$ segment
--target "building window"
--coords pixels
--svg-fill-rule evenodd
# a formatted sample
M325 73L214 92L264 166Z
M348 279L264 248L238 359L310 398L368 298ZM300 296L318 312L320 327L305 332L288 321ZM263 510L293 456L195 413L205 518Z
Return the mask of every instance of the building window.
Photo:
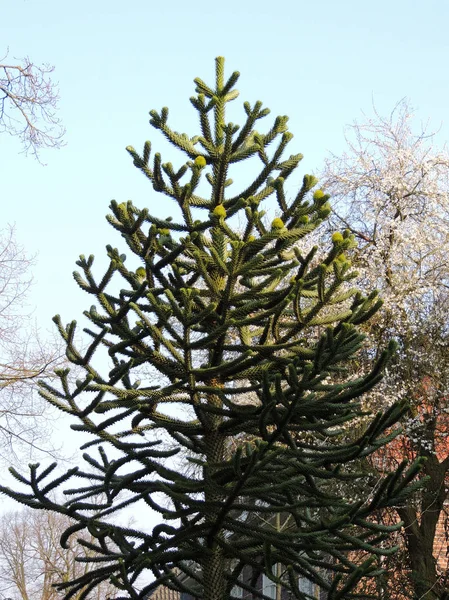
M300 577L298 581L298 585L299 591L311 597L319 599L319 587L312 581L304 577Z
M262 576L262 593L266 596L274 600L276 600L276 592L277 584L270 579L269 578L269 577L264 574Z
M239 585L237 584L232 587L231 592L231 597L234 598L243 598L243 588ZM240 572L239 576L238 577L238 581L243 581L243 572Z

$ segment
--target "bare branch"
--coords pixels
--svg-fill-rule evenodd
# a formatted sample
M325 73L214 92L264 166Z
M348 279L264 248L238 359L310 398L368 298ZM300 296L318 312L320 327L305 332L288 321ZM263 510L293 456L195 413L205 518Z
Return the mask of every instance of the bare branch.
M50 412L43 402L37 395L35 390L37 379L51 378L53 369L62 361L59 342L43 342L33 321L32 314L27 304L27 296L32 280L29 272L34 259L29 257L16 241L13 228L9 227L0 231L0 457L10 462L26 449L28 454L35 450L52 450L48 444Z
M60 544L61 535L72 523L68 517L54 513L33 511L31 508L6 514L0 519L0 568L1 592L7 596L20 600L59 600L61 596L52 585L64 581L68 578L82 575L89 567L85 563L76 561L78 557L83 558L90 552L87 548L80 546L63 550ZM116 597L117 590L107 582L102 584L88 597L94 600L102 600ZM82 590L74 596L74 600L80 598ZM93 541L92 537L87 541Z
M53 81L51 76L55 67L48 64L36 65L27 56L16 63L7 64L6 60L7 54L0 60L0 132L5 132L17 137L21 140L24 154L30 153L39 160L39 151L43 148L60 148L63 144L63 138L65 131L57 114L59 95L57 84Z

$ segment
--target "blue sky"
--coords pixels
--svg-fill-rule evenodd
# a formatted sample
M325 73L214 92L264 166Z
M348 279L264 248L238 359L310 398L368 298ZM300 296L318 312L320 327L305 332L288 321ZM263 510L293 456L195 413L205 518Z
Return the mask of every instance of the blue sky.
M443 121L440 137L446 138L447 80L449 4L442 0L429 0L425 3L409 0L369 2L318 0L312 3L299 0L276 3L266 1L182 2L79 0L70 4L51 0L0 0L1 13L0 38L13 56L29 55L34 61L54 64L60 88L60 113L67 131L65 147L58 151L47 151L41 155L47 167L21 155L18 141L4 134L0 141L3 223L15 223L18 237L30 252L39 254L35 272L36 283L31 299L41 326L45 328L56 311L66 320L77 317L92 302L77 290L71 275L77 255L94 253L99 259L106 244L120 244L120 239L104 220L110 199L133 200L135 204L170 214L169 200L157 197L148 182L134 167L124 148L130 143L140 150L146 138L152 140L154 149L168 150L158 134L148 124L148 110L166 105L170 107L170 121L174 128L195 133L195 113L187 99L194 93L193 78L197 76L212 81L215 55L225 55L228 73L240 70L238 108L244 100L262 100L274 115L288 113L294 138L290 151L306 155L295 181L299 182L305 172L316 171L329 150L339 153L343 148L343 127L364 112L370 113L373 99L380 112L389 112L400 98L408 96L424 121L429 117L437 129Z
M299 183L305 173L317 171L329 150L339 154L344 148L343 127L372 108L372 100L381 113L388 112L406 95L417 109L418 119L430 119L442 142L448 137L447 111L449 87L447 77L449 4L444 0L380 0L373 2L322 0L286 0L282 3L247 0L220 2L170 2L99 0L68 2L53 0L0 0L0 41L13 58L29 55L35 63L53 63L60 90L60 115L67 130L65 147L58 151L46 151L41 155L46 167L20 153L19 141L4 134L0 137L0 163L3 224L16 223L17 236L30 253L39 255L34 271L36 282L29 299L41 329L51 328L51 316L60 312L65 322L80 316L93 302L78 289L71 276L79 253L103 256L105 244L121 245L120 237L104 221L110 200L132 200L138 207L149 206L152 212L167 216L172 209L169 199L158 197L142 174L135 169L124 147L130 144L140 151L146 138L152 140L154 150L162 149L163 159L184 161L184 157L175 157L148 123L148 110L170 107L170 124L178 130L196 133L195 112L188 99L194 92L193 77L213 81L215 55L225 55L228 74L237 69L242 73L238 86L241 95L234 108L259 99L276 114L290 115L290 129L295 135L289 151L306 155L294 182Z

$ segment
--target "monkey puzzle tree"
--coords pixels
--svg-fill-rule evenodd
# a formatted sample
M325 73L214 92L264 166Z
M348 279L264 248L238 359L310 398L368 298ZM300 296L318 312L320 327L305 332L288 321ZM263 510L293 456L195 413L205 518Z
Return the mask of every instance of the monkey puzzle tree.
M217 58L215 89L196 78L197 96L190 99L199 115L201 134L192 138L175 132L167 125L168 109L151 112L151 124L188 158L179 169L156 154L150 164L150 143L146 141L142 155L128 147L135 164L150 180L155 191L175 201L181 217L158 218L130 203L111 202L110 224L122 234L131 252L131 259L108 245L109 267L101 278L93 276L93 257L80 257L75 280L98 304L85 313L92 325L85 329L91 343L81 352L75 343L75 321L64 327L59 317L54 318L67 345L67 359L86 373L71 389L67 370L59 370L60 388L42 382L41 393L49 402L79 421L72 428L94 436L85 446L85 465L55 476L55 465L45 468L32 464L28 477L11 470L27 491L0 490L24 504L65 514L75 521L61 541L85 529L97 541L79 540L95 554L83 559L93 563L89 573L59 585L69 599L83 588L83 598L101 582L110 579L122 592L119 598L143 599L160 583L206 600L221 600L238 596L236 585L254 597L265 598L258 584L261 573L299 598L306 598L297 581L305 577L327 591L329 598L349 598L359 579L374 573L373 556L391 551L380 547L390 528L377 525L373 516L377 509L404 501L418 465L390 474L362 500L352 500L347 492L362 475L356 468L358 461L384 445L393 434L388 433L406 408L401 403L376 416L355 441L344 441L340 433L362 416L359 398L382 378L382 369L392 348L384 353L371 371L353 380L344 373L364 339L357 328L380 307L376 292L364 298L349 286L354 275L344 253L355 243L349 231L334 233L327 252L304 251L303 239L331 212L326 193L314 188L318 180L306 174L301 190L288 202L283 185L301 160L301 155L282 156L292 136L287 130L287 116L277 117L268 133L258 133L256 123L270 112L260 102L243 104L247 118L242 128L225 121L225 105L236 97L237 71L225 83L223 58ZM161 524L140 530L122 526L110 516L135 503L160 514ZM247 186L231 194L230 168L251 157L261 160L260 172ZM278 201L278 216L267 225L260 205L271 195ZM95 360L104 351L112 362L109 374L102 376ZM66 503L53 502L51 492L65 485ZM154 574L155 582L139 584L146 572ZM142 382L150 366L159 377Z

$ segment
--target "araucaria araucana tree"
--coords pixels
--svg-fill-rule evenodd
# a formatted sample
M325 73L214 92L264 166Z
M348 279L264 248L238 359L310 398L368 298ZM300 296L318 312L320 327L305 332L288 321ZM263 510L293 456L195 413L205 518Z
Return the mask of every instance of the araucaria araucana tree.
M406 408L401 403L376 416L356 440L347 442L341 434L362 416L359 398L379 381L390 350L384 352L372 370L353 380L344 373L364 340L358 329L380 306L375 292L364 298L349 286L354 275L344 253L355 243L349 231L334 233L327 249L304 252L303 240L330 212L329 198L309 174L292 200L286 200L285 183L302 158L300 154L282 157L291 138L285 116L277 117L268 133L258 133L255 125L270 112L260 102L244 104L246 120L242 128L225 120L225 105L236 97L237 71L224 80L224 58L217 58L215 89L196 78L197 96L190 99L199 116L201 134L192 138L167 126L168 108L151 112L151 124L188 158L179 168L163 161L158 153L150 163L151 145L146 141L142 155L128 147L135 164L151 182L154 190L178 206L180 217L158 218L132 204L112 201L109 222L122 235L132 254L128 258L108 245L110 264L102 278L93 276L93 257L80 257L75 280L96 301L88 312L90 344L81 352L75 344L75 321L64 327L59 317L54 318L67 345L67 359L86 373L71 389L67 370L59 370L60 388L43 383L41 393L49 402L80 421L72 428L90 433L94 439L84 445L86 465L55 476L55 467L32 466L29 477L12 472L30 491L1 490L24 504L68 514L75 521L65 537L86 528L97 542L80 541L97 555L83 559L97 563L85 575L59 585L69 599L84 587L84 599L97 584L109 578L121 591L120 599L143 599L160 583L205 600L222 600L238 597L236 585L255 598L265 598L258 583L262 574L291 592L295 598L306 599L297 582L304 577L326 590L330 599L349 598L360 578L374 573L373 556L391 551L383 544L390 528L377 525L372 517L378 509L404 501L418 465L390 474L362 500L354 501L346 492L362 475L356 467L361 458L382 447L393 434L388 433ZM139 507L160 513L161 523L149 530L122 526L110 516L139 501ZM234 185L229 173L236 164L253 157L261 162L259 174L245 187L227 193ZM267 221L261 204L272 195L278 202L278 216ZM107 375L101 375L94 360L106 351L113 366ZM52 501L52 491L65 485L66 503ZM159 375L157 380L141 381L150 368ZM154 574L155 582L139 584L146 572Z

